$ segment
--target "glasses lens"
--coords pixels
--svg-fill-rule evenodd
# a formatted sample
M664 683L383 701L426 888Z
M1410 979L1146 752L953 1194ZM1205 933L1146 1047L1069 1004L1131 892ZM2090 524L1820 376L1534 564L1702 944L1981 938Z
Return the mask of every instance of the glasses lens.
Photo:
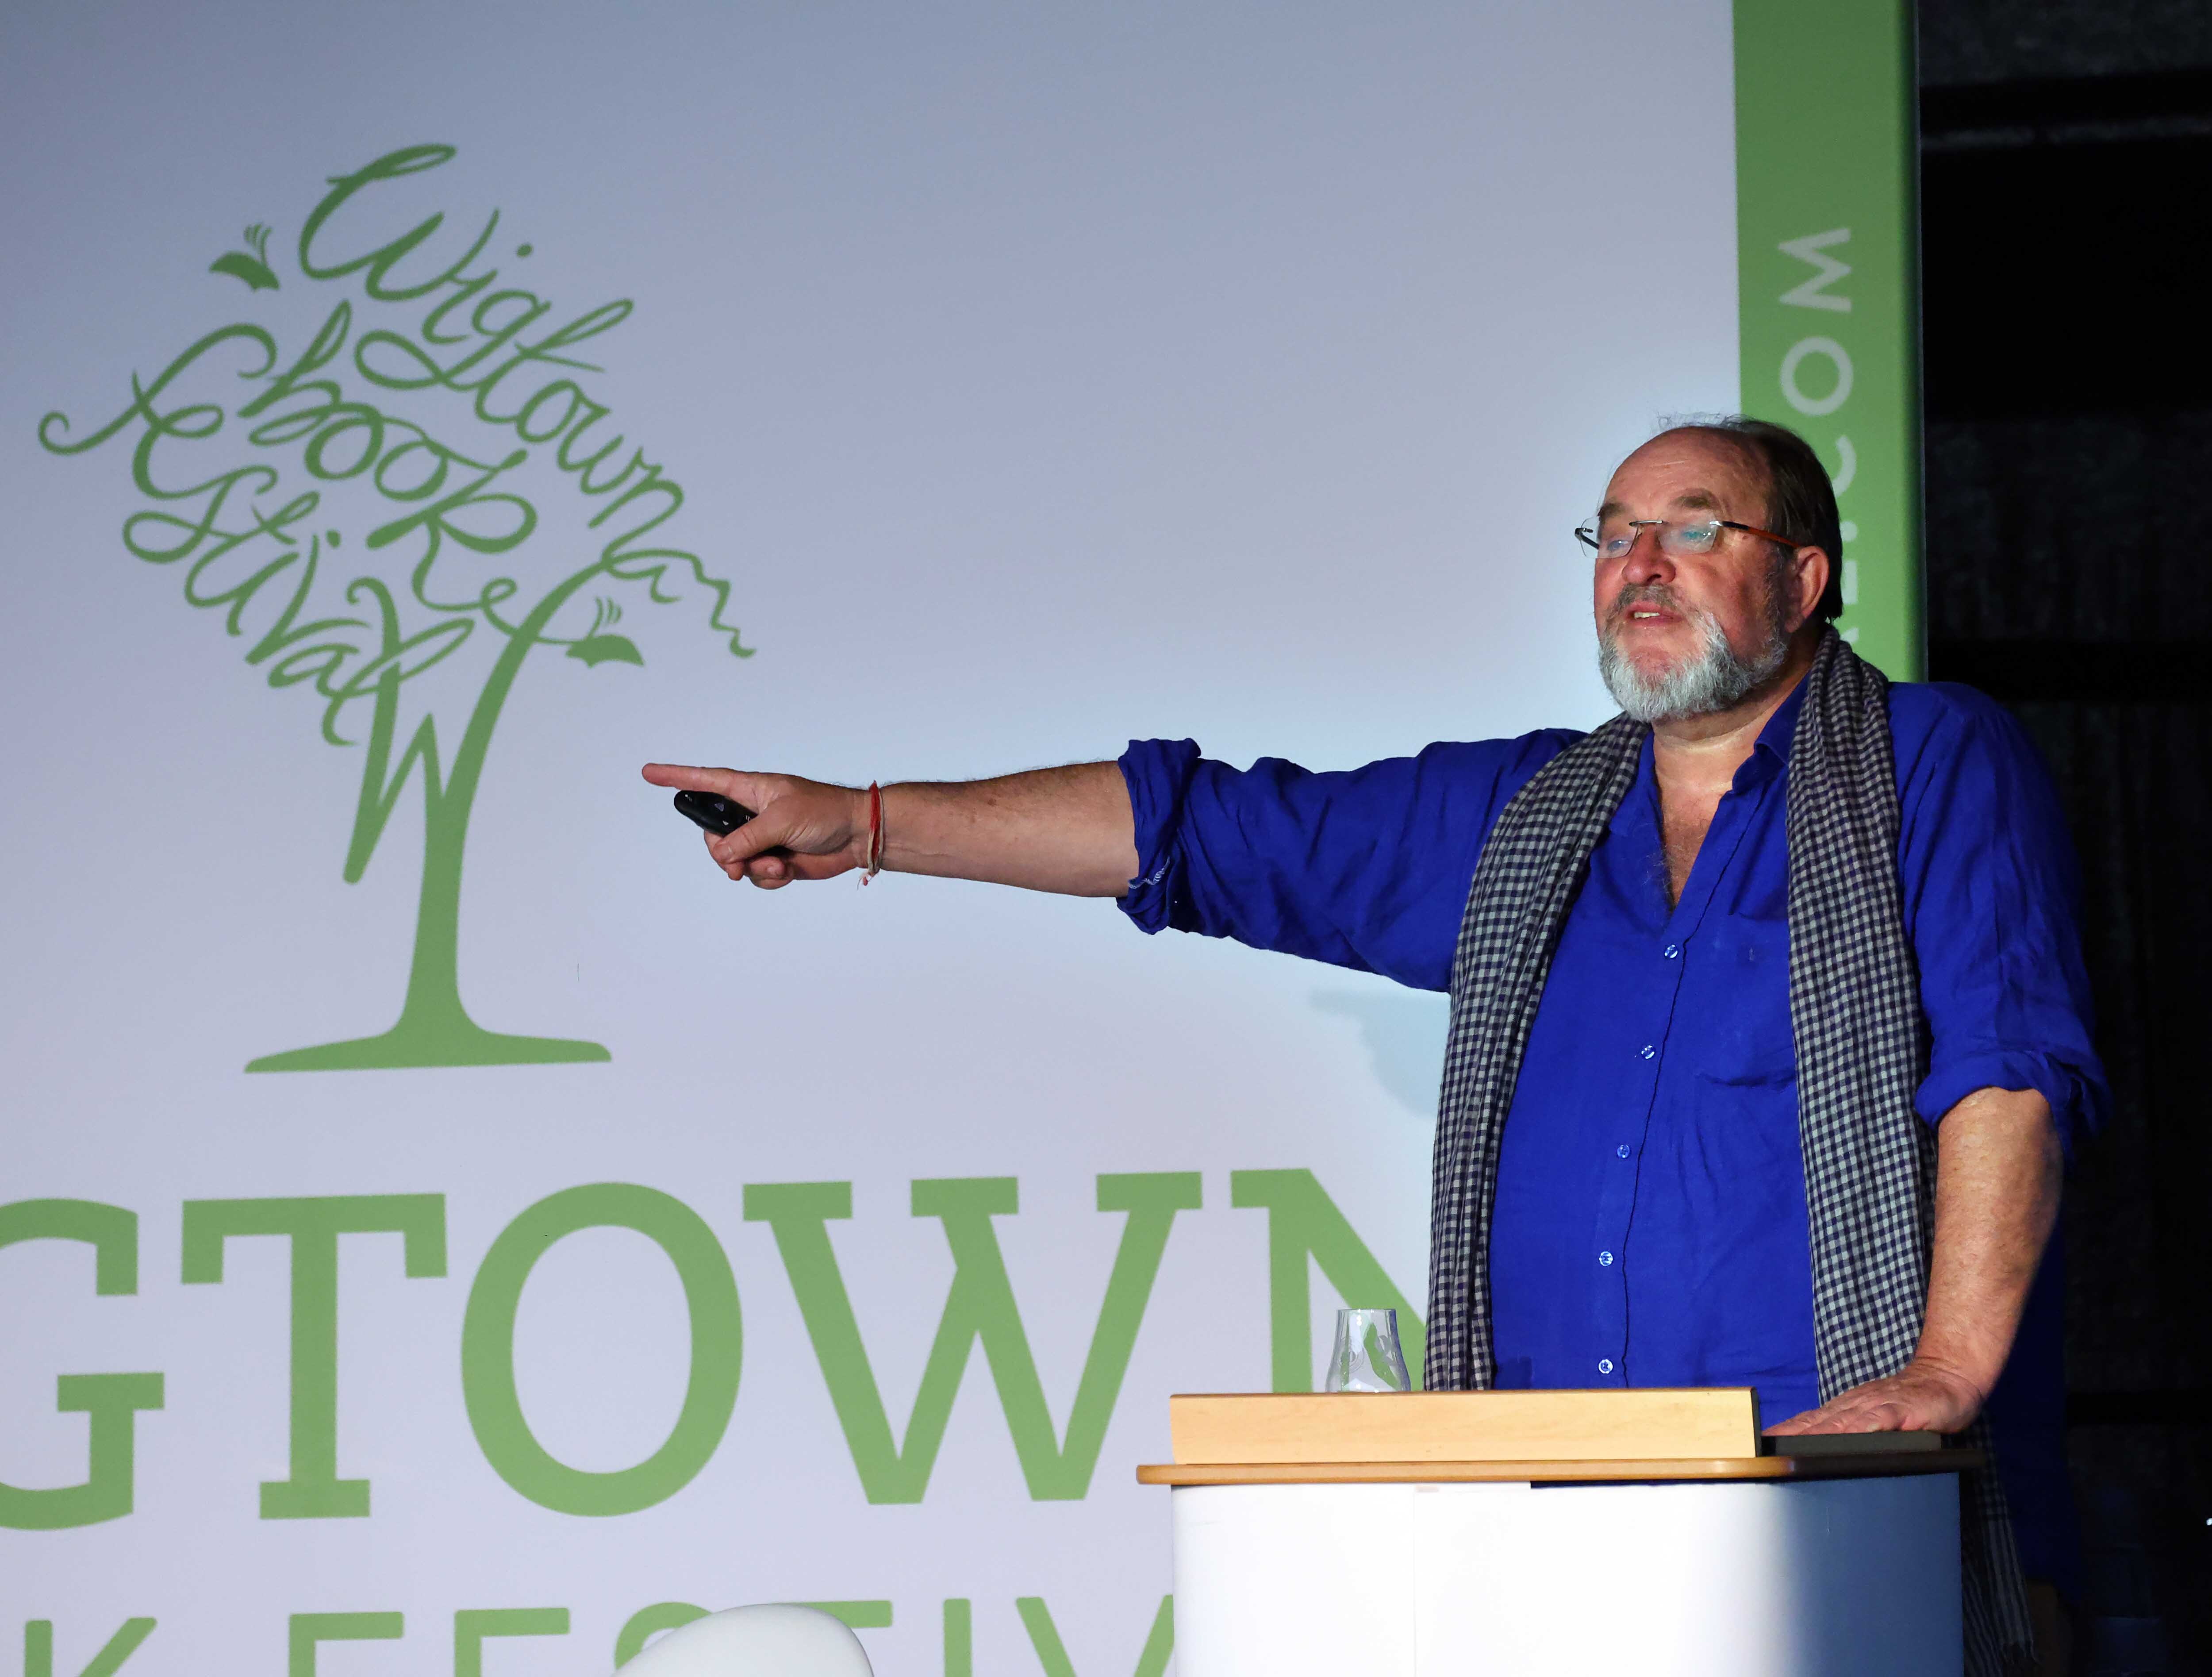
M1633 545L1637 533L1637 526L1624 519L1614 518L1595 523L1591 527L1595 534L1593 544L1600 558L1616 561L1627 553Z
M1684 524L1664 524L1660 526L1660 542L1664 550L1673 556L1704 555L1713 550L1722 526L1717 520Z

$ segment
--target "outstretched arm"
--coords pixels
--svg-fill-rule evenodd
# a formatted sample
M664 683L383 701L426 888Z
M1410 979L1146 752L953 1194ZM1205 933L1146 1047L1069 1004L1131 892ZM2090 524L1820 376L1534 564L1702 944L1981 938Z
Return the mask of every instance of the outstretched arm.
M1031 771L968 783L904 783L883 788L884 869L972 879L1077 896L1119 897L1137 870L1133 818L1126 782L1115 763L1095 763ZM726 835L708 835L709 854L729 877L772 890L793 881L830 878L862 865L869 836L869 799L866 790L828 785L788 775L652 763L642 773L655 786L716 793L756 811L756 818Z
M1827 1404L1773 1427L1776 1433L1910 1431L1960 1431L1978 1415L2008 1360L2029 1290L2055 1222L2060 1194L2061 1151L2049 1103L2038 1091L1984 1088L1959 1102L1939 1123L1934 1249L1925 1322L1915 1356L1898 1375L1843 1392Z

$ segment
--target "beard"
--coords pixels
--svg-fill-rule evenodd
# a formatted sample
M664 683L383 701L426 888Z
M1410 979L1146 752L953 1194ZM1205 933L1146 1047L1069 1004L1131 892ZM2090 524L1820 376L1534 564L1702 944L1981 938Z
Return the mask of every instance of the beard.
M1762 614L1762 641L1747 656L1737 653L1716 617L1681 599L1670 586L1656 584L1625 586L1609 610L1600 635L1599 668L1601 677L1615 702L1632 720L1648 724L1683 720L1729 709L1772 677L1789 655L1790 633L1783 615L1779 568L1769 576ZM1631 608L1646 605L1660 606L1681 617L1699 633L1700 648L1654 675L1645 675L1620 650L1619 632Z

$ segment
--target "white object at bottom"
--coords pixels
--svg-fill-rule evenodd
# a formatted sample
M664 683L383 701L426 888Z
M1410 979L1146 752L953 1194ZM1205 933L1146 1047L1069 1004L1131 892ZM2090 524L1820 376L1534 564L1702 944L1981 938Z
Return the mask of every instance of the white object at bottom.
M870 1664L855 1635L840 1620L823 1611L797 1604L763 1604L721 1611L672 1630L647 1647L620 1669L630 1677L872 1677Z
M1957 1478L1941 1474L1819 1480L1548 1486L1515 1484L1217 1486L1173 1491L1177 1668L1181 1677L1285 1677L1358 1671L1430 1677L1616 1677L1626 1671L1657 1677L1958 1677L1962 1668Z

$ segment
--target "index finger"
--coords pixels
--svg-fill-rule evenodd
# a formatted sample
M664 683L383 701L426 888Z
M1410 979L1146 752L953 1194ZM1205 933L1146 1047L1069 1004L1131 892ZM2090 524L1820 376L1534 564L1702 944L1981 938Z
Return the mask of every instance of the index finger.
M758 794L757 777L729 769L652 763L644 765L641 774L647 781L660 787L716 793L757 811L763 800Z

